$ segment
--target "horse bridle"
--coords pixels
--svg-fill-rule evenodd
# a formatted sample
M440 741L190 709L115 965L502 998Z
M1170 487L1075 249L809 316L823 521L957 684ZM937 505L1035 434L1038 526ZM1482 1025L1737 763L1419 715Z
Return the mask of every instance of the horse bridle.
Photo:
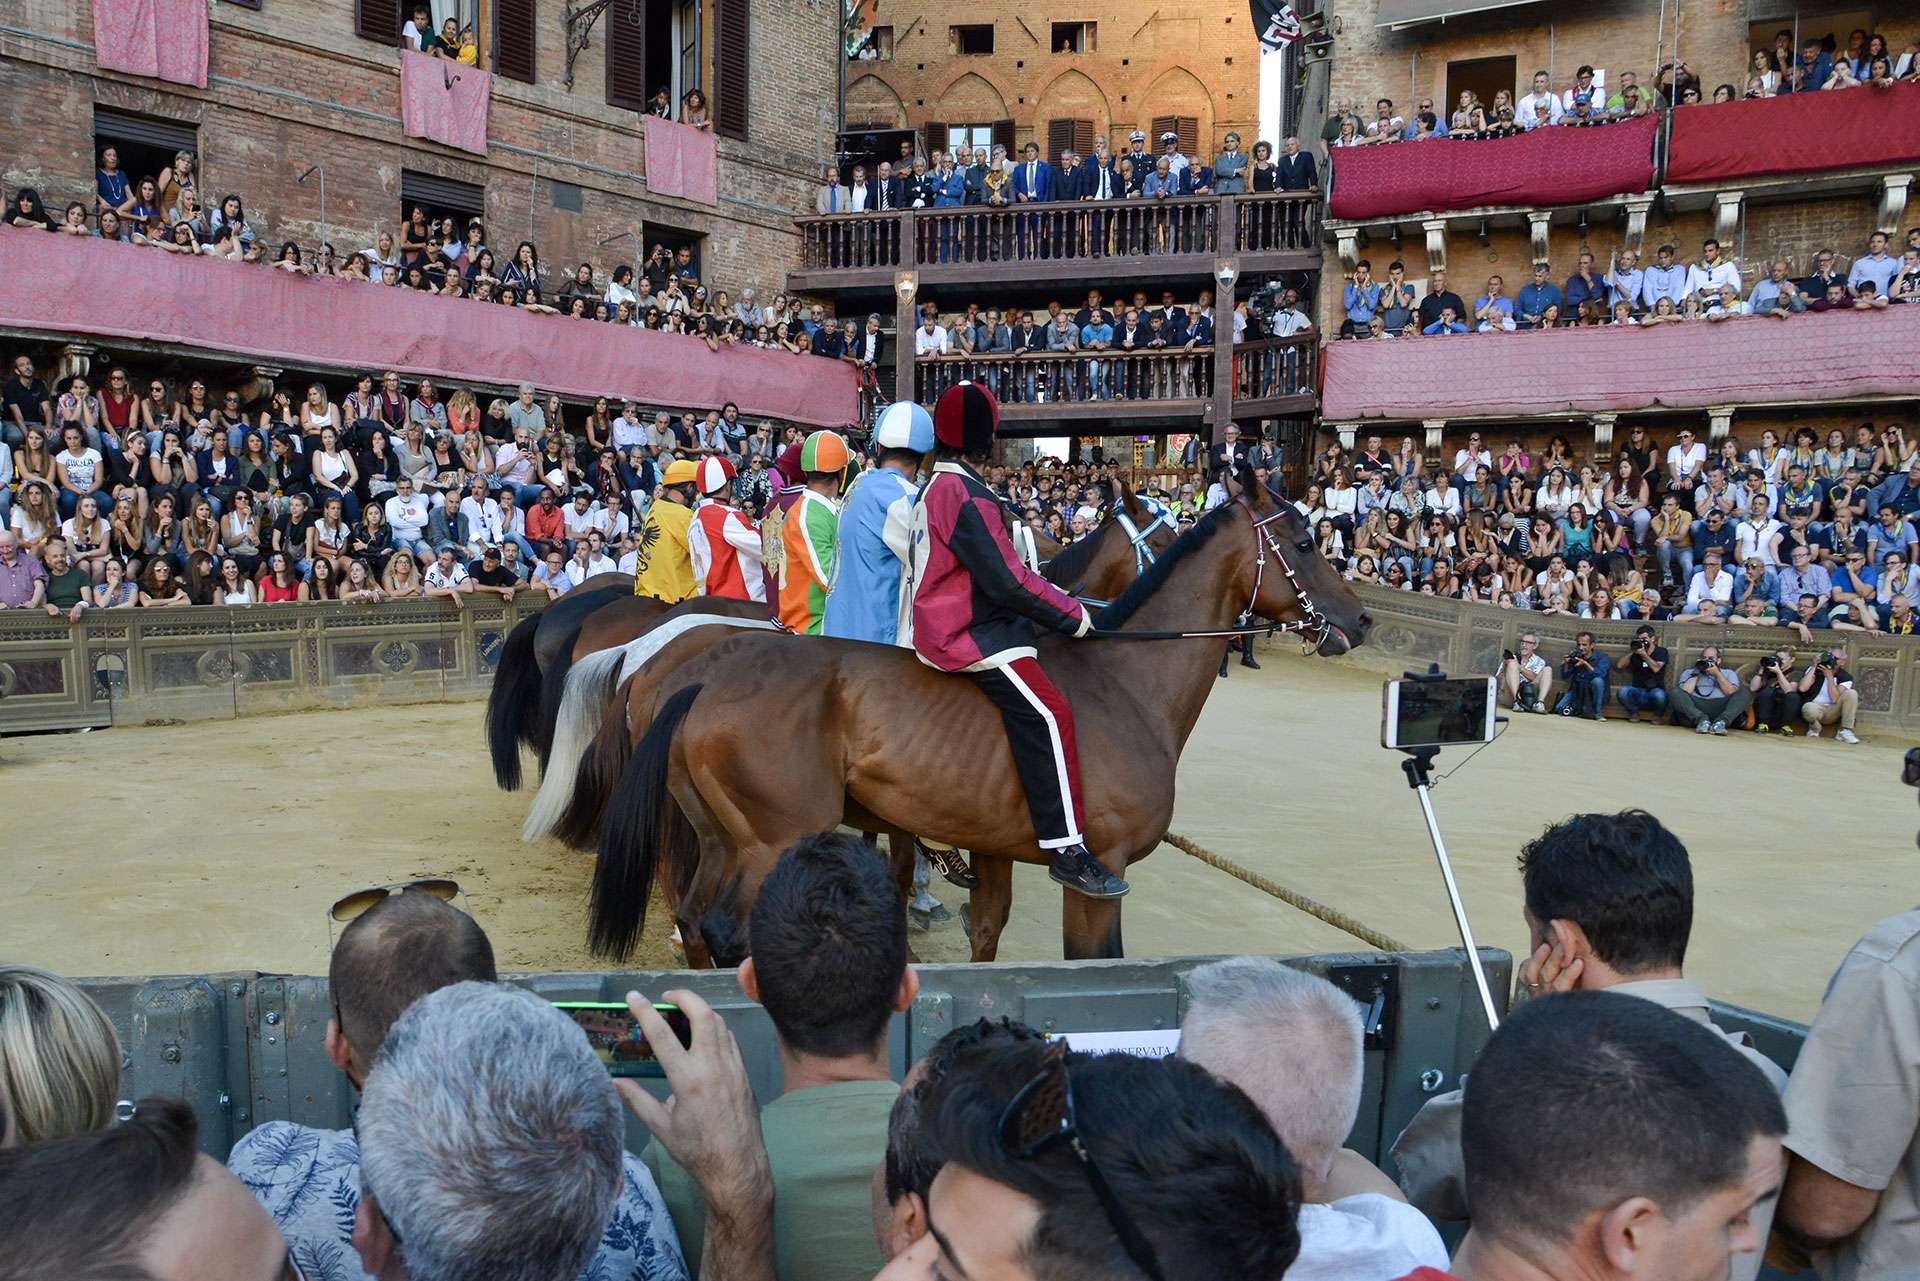
M1152 533L1163 525L1169 524L1168 515L1164 512L1157 513L1154 521L1142 529L1136 527L1124 510L1116 508L1114 514L1119 524L1127 534L1134 550L1137 574L1144 574L1147 568L1156 562L1156 558L1147 542Z
M1278 562L1305 613L1301 620L1272 624L1272 631L1299 633L1304 653L1311 653L1331 635L1332 623L1317 608L1269 527L1285 516L1288 507L1282 506L1267 517L1261 518L1243 494L1236 500L1248 511L1255 535L1256 553L1254 587L1248 606L1240 616L1238 625L1245 626L1252 617L1263 579L1269 549Z

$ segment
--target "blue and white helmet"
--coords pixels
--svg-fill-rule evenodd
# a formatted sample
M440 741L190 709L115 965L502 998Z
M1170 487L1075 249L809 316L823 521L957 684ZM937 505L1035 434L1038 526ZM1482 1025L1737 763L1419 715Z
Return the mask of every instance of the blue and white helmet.
M875 429L875 439L880 449L903 449L922 454L932 451L935 444L935 430L932 418L922 406L912 401L892 403L880 413Z

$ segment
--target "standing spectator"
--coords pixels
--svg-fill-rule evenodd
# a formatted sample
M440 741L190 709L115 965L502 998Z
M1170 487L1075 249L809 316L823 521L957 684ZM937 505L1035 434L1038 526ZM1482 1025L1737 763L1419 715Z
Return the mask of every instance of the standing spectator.
M1417 319L1422 332L1426 332L1435 324L1441 322L1443 311L1451 311L1454 320L1458 321L1467 314L1464 301L1447 287L1447 272L1443 269L1434 269L1429 276L1428 294L1419 301Z
M1674 718L1682 724L1692 723L1697 733L1725 735L1729 721L1738 721L1752 701L1753 693L1720 664L1718 646L1709 645L1703 648L1700 658L1680 675L1671 694L1671 706Z
M1560 289L1548 280L1549 267L1547 263L1534 263L1531 282L1521 288L1517 300L1517 325L1523 329L1550 328L1558 323L1562 299Z
M1486 293L1475 300L1474 315L1477 331L1482 332L1512 331L1515 327L1513 300L1503 294L1503 279L1498 274L1488 278Z
M1856 744L1860 741L1853 730L1858 707L1858 696L1851 673L1843 666L1843 656L1835 651L1824 651L1802 676L1798 686L1801 697L1800 712L1807 724L1807 737L1816 739L1820 737L1821 726L1832 723L1838 726L1836 736L1841 743Z
M1551 78L1546 70L1539 70L1533 74L1531 92L1521 98L1515 109L1516 120L1522 129L1530 131L1541 125L1558 125L1565 110L1561 99L1551 91Z
M1669 650L1657 644L1653 627L1642 624L1635 631L1626 665L1630 683L1619 688L1618 697L1621 707L1628 712L1628 722L1636 722L1643 710L1652 713L1652 719L1658 722L1668 706L1668 693L1665 687L1665 671L1670 661Z
M1662 299L1667 299L1677 308L1683 305L1688 294L1688 269L1675 261L1676 251L1672 244L1663 244L1656 252L1656 263L1644 270L1642 301L1646 310L1653 311Z
M751 954L738 967L742 991L765 1008L773 1024L783 1067L783 1095L761 1109L761 1124L775 1188L773 1235L781 1281L868 1281L882 1264L870 1225L873 1175L887 1148L887 1124L898 1089L889 1076L886 1035L894 1014L911 1008L919 981L907 962L906 925L891 876L877 853L854 837L829 833L803 839L783 855L759 890L750 915ZM703 1237L700 1191L656 1139L643 1156L662 1190L687 1255L700 1257Z
M1577 634L1575 649L1560 664L1560 674L1567 687L1554 709L1562 716L1584 715L1596 721L1603 719L1603 710L1607 702L1610 659L1596 650L1594 634L1588 630Z
M1344 318L1341 328L1341 336L1350 337L1364 336L1379 309L1382 290L1380 285L1372 280L1370 260L1359 259L1350 278L1343 288L1343 306Z
M1702 243L1702 258L1687 269L1686 294L1692 302L1704 309L1720 302L1721 287L1729 284L1736 296L1742 291L1742 284L1737 265L1721 256L1721 246L1716 238L1709 237Z
M1595 260L1592 252L1582 251L1579 256L1576 272L1569 277L1561 293L1563 302L1562 315L1577 323L1595 323L1604 318L1608 310L1607 285L1594 271Z

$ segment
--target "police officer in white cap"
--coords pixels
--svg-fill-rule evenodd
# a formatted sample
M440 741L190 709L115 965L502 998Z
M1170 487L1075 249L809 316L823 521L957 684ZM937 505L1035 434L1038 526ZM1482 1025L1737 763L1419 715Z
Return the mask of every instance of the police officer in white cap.
M1178 178L1189 166L1189 160L1179 149L1177 132L1169 130L1161 133L1159 140L1162 150L1162 154L1169 162L1170 173Z

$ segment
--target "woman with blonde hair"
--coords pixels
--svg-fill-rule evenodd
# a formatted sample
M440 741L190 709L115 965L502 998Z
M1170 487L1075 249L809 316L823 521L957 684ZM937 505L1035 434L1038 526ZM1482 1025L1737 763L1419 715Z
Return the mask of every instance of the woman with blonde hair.
M35 966L0 964L0 1148L68 1137L106 1128L113 1122L120 1083L121 1048L112 1025L100 1008L71 981Z

